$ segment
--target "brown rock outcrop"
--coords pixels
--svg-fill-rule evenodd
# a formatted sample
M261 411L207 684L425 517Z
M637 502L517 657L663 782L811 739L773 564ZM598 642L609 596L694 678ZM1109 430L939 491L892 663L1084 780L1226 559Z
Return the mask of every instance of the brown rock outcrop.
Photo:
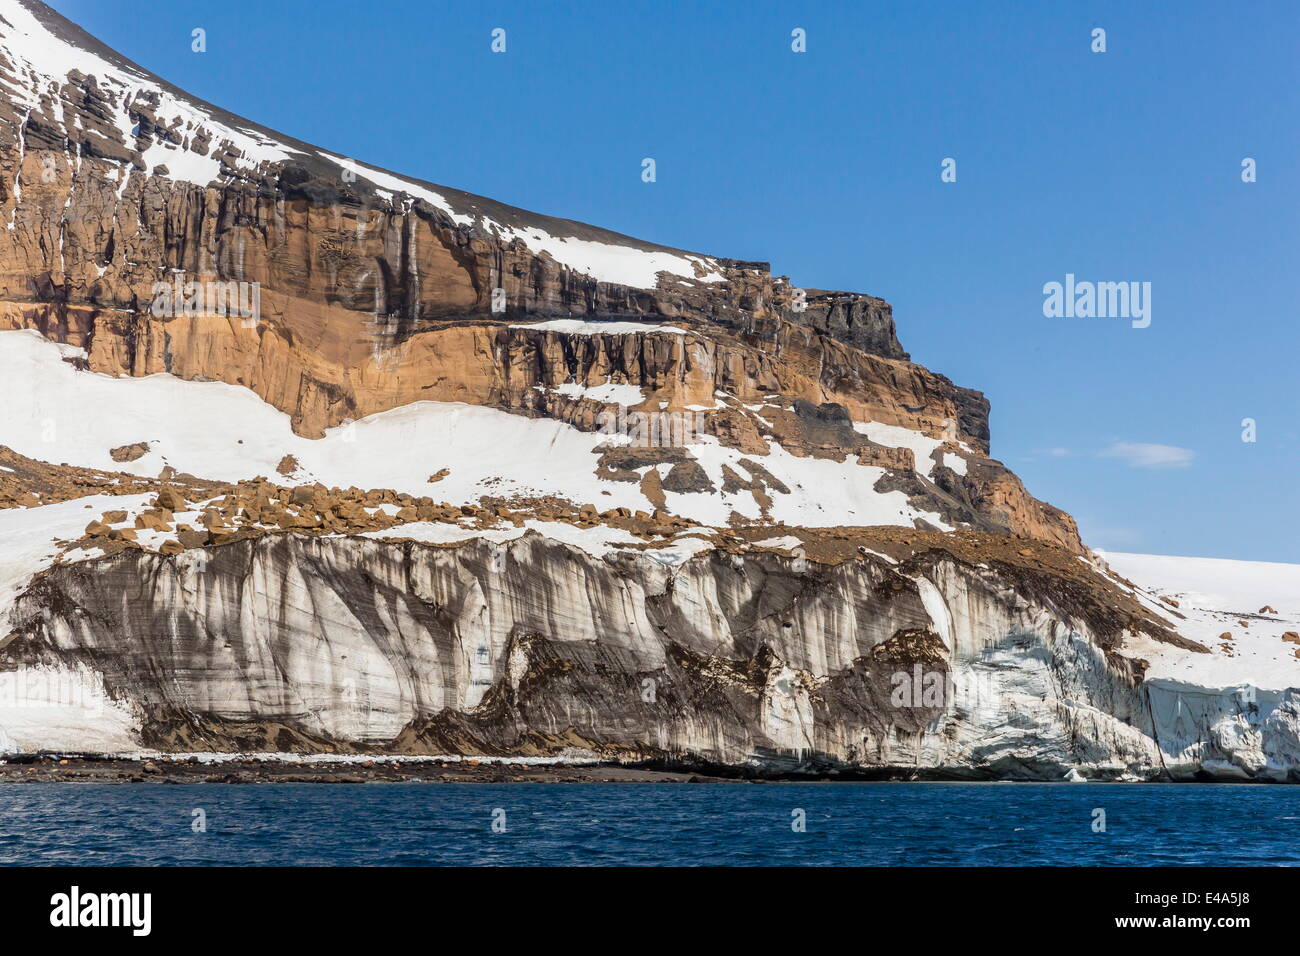
M148 442L138 442L110 449L110 456L114 462L129 462L137 460L147 454L150 446Z

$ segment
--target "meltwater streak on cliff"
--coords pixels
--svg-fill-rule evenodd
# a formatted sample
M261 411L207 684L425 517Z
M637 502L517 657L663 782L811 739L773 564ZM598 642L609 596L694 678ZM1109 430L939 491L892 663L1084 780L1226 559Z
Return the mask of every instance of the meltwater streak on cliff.
M1091 865L1096 866L1214 865L1290 866L1300 864L1300 796L1296 788L1217 785L753 784L689 785L674 784L517 786L513 784L334 787L271 784L254 787L29 784L0 786L0 865L826 865L859 866ZM791 813L797 808L806 811L806 833L792 832ZM202 807L208 831L192 833L193 810ZM1092 832L1095 807L1106 811L1106 833ZM492 832L493 810L505 810L506 833Z

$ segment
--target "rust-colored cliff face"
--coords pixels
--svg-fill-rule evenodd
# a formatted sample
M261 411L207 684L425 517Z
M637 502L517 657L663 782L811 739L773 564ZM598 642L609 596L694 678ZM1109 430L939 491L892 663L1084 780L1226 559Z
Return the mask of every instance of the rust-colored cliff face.
M289 416L297 434L317 439L331 427L418 401L461 402L562 421L592 432L612 403L574 394L572 387L623 385L639 388L638 411L698 412L720 444L758 456L778 445L791 455L836 458L889 469L887 484L955 524L1011 532L1081 549L1071 518L1031 497L1013 474L989 458L988 406L982 396L907 360L888 303L870 296L794 288L763 265L668 249L586 225L542 216L342 159L195 100L108 50L41 4L23 1L0 24L8 40L38 36L59 42L0 45L0 135L0 306L0 329L28 329L86 350L88 370L114 375L169 374L244 386ZM864 437L867 422L910 429L963 456L960 466L943 454L930 465ZM186 290L228 284L256 314L223 315L208 300L188 309L160 303L166 290ZM631 330L595 326L610 319L640 324ZM679 460L681 452L662 449L661 461ZM74 58L59 52L63 40L79 51ZM547 322L585 319L580 329Z
M869 297L835 293L805 294L803 311L796 311L795 290L756 265L720 264L721 279L705 282L661 273L656 289L638 289L593 279L557 263L549 255L454 222L442 211L417 203L406 209L368 209L351 193L323 206L308 199L260 196L247 181L206 188L125 171L111 161L84 157L73 167L65 154L21 142L0 156L0 175L22 185L20 204L12 187L0 209L15 225L0 235L0 323L9 328L36 328L50 337L89 349L93 369L114 374L146 374L161 371L246 385L292 416L302 434L317 435L332 424L409 402L443 374L438 358L456 363L466 381L437 386L444 396L465 385L464 401L496 401L474 393L477 358L465 348L483 347L495 333L447 334L447 327L564 317L639 318L689 323L701 337L731 329L773 354L794 334L803 340L818 329L818 351L842 342L881 357L904 361L887 303ZM179 276L182 283L256 283L260 308L257 322L215 315L207 308L182 316L152 314L160 283L169 289ZM971 437L982 437L976 400L968 417ZM738 359L724 361L724 376L743 379ZM503 311L492 312L492 290L504 289ZM49 183L40 178L50 159L56 171ZM527 388L527 373L504 374Z

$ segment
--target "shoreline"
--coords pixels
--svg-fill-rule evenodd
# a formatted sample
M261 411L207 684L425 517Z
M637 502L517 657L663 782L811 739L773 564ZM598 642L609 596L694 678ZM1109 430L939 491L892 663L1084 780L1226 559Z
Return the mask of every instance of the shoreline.
M843 783L864 782L1052 784L1071 783L1114 784L1286 784L1286 781L1228 779L1200 776L1194 779L1116 779L1070 780L1026 777L1012 778L945 772L905 772L893 769L784 772L743 767L671 764L663 761L624 763L594 759L578 759L441 756L301 754L150 754L103 756L98 755L45 753L11 755L0 759L0 783L142 783L185 784L212 783L241 784L272 783L698 783Z
M501 759L441 757L418 758L366 757L341 760L335 755L293 755L291 760L265 756L213 754L213 760L191 755L151 755L132 758L40 754L11 756L0 762L0 783L152 783L175 784L218 783L238 784L261 783L626 783L747 782L743 778L715 775L706 771L686 772L595 761L569 763L549 762L507 762Z

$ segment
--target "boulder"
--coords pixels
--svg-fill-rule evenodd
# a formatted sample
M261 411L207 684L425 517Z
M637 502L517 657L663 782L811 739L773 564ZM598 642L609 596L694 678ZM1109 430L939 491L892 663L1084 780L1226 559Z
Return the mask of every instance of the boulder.
M137 460L147 454L150 448L150 442L138 442L110 449L110 456L114 462L129 462Z

